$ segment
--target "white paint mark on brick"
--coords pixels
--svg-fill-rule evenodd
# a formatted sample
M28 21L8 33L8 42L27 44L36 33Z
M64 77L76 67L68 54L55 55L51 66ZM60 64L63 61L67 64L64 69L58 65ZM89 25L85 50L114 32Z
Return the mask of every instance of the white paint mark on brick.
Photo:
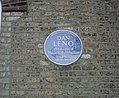
M83 54L81 58L87 59L91 58L91 55L89 54Z

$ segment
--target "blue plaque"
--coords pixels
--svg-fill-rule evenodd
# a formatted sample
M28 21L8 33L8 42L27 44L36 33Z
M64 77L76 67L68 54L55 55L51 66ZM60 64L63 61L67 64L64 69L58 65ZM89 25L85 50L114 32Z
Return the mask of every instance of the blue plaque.
M56 30L47 37L44 44L44 50L45 54L50 61L58 65L69 65L73 63L79 59L82 53L83 47L82 42L79 36L73 32L69 30Z

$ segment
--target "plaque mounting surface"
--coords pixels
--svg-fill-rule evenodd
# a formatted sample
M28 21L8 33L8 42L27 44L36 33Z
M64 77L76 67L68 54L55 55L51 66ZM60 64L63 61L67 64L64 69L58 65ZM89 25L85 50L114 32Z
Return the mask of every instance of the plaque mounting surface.
M81 40L79 36L72 31L68 30L56 30L47 37L44 44L44 50L45 54L50 61L58 65L69 65L77 61L80 57L82 53L83 47L83 45Z

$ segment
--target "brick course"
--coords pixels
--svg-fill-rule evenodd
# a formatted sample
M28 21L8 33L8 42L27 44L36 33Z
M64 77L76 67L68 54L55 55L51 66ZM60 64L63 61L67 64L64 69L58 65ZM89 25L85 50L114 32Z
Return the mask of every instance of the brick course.
M3 10L2 8L3 12L23 12L27 11L27 0L3 0L2 4L3 8Z

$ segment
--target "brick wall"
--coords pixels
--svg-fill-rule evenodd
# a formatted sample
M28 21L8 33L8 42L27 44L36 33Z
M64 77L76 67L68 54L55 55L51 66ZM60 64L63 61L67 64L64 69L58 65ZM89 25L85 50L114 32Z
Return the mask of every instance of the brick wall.
M11 35L12 27L12 23L16 21L24 14L23 11L27 10L25 9L20 9L23 7L27 8L25 7L27 6L22 5L24 6L20 6L18 5L24 2L20 1L17 1L17 3L15 6L15 0L14 1L12 0L4 0L2 3L3 8L2 11L3 11L2 14L2 31L0 33L0 98L9 98L10 94L10 90L11 90L10 88L11 84L10 79L11 81L11 67L10 62L11 62L10 58L11 50ZM16 11L22 11L20 12L15 12ZM10 12L13 11L14 11L14 12Z
M10 61L11 46L11 36L12 26L12 22L15 21L20 18L21 15L22 17L23 13L21 12L8 12L6 13L2 13L2 31L0 33L0 98L9 98L8 95L9 97L10 86L11 68L10 62L11 60Z
M3 15L2 32L2 38L4 38L3 35L9 37L10 41L5 37L5 41L9 42L6 49L8 50L2 49L6 52L3 53L7 53L6 51L10 50L4 60L7 60L8 63L0 65L2 66L0 69L2 69L0 72L1 78L0 82L2 86L1 92L0 94L1 98L62 98L118 98L119 96L118 89L119 91L119 71L118 73L119 55L118 46L119 42L118 35L119 37L118 20L118 7L119 3L118 0L109 0L111 1L103 0L74 0L70 1L66 0L35 0L28 3L28 12L24 14L22 13L4 13L7 15ZM84 48L82 57L78 61L71 65L67 66L59 66L52 63L48 60L44 53L43 47L46 37L54 31L59 29L68 29L73 31L77 33L81 38L83 42ZM15 16L21 16L18 20L13 20Z

